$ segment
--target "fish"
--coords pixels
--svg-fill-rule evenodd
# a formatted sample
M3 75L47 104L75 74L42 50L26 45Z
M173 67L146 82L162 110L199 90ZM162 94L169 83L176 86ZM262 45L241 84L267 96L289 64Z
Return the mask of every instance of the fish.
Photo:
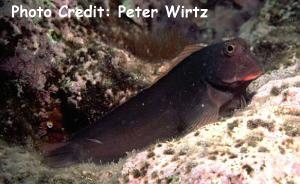
M198 45L187 46L179 55L171 61L176 64L164 76L159 79L151 86L130 99L126 102L115 109L98 121L80 131L68 141L62 144L58 147L46 153L44 162L51 167L63 167L78 163L89 162L100 163L115 162L126 155L127 152L144 148L159 141L163 141L168 140L182 136L194 129L216 121L219 119L226 107L236 107L243 106L246 89L250 82L256 79L263 74L263 70L255 56L252 54L246 41L240 38L236 38L229 40L216 43L203 48Z

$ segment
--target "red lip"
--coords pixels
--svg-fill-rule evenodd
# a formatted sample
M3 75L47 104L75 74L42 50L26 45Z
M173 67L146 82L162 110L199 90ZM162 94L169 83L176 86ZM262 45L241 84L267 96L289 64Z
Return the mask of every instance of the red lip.
M249 74L242 78L241 77L241 81L248 81L253 80L257 78L262 75L262 72L261 71L257 71L259 72Z
M256 71L258 72L251 73L241 78L234 76L233 78L229 79L222 80L224 81L222 82L231 83L242 81L244 82L253 80L257 78L263 74L261 71Z

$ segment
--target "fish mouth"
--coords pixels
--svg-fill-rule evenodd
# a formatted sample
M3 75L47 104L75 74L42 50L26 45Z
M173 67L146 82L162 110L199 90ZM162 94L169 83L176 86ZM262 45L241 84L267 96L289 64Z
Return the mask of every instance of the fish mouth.
M249 81L254 80L261 76L263 73L262 71L258 71L254 73L251 73L240 79L240 81Z
M261 76L264 73L261 71L256 71L258 72L254 72L247 75L243 77L239 77L235 76L233 78L229 79L223 79L222 81L228 84L230 84L240 82L246 82L254 80Z

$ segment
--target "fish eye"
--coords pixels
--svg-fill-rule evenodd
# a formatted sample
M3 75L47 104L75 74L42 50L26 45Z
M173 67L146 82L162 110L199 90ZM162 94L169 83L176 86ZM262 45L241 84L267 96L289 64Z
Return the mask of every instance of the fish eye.
M225 44L224 51L225 54L229 56L232 56L235 51L235 45L231 43L227 44Z

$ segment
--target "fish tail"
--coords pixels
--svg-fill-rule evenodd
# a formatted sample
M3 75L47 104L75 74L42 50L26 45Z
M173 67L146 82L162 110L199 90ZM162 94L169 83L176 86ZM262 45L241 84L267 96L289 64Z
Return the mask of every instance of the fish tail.
M50 167L56 168L69 166L78 162L78 160L73 148L71 144L69 143L65 143L63 144L58 146L54 146L57 147L52 149L51 148L44 152L44 157L45 155L43 162L44 163Z

